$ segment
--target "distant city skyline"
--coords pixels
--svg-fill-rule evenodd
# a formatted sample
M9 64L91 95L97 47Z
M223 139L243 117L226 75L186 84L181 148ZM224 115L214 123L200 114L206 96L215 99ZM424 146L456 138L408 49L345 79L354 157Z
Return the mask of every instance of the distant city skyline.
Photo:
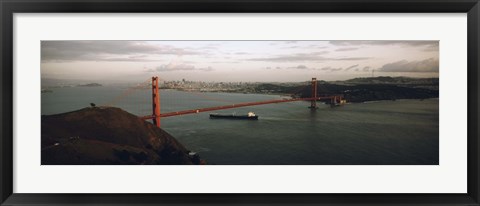
M41 78L86 80L102 82L138 82L152 76L158 76L165 81L172 81L185 79L190 81L243 82L293 82L306 81L314 77L320 80L343 80L359 77L371 77L373 71L375 76L435 77L439 76L439 41L296 41L105 41L41 41Z

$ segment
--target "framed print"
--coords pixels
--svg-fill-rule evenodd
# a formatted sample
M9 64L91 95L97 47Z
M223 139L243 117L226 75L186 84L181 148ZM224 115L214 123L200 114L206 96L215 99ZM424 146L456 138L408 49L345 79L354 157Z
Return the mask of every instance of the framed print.
M340 205L371 204L479 205L478 178L478 1L341 1L337 2L317 1L178 1L73 1L1 1L2 31L1 35L2 90L1 183L2 205L65 205L74 204L97 205L151 205L204 205L208 204L281 205L317 204Z

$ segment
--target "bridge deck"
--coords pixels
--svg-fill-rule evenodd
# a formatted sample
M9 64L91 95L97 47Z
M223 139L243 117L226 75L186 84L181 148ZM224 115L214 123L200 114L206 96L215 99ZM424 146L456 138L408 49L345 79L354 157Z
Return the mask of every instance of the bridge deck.
M160 114L160 117L168 117L180 115L191 114L210 111L235 108L242 107L259 105L277 103L289 102L298 101L311 101L315 99L316 98L311 97L309 98L297 98L287 99L273 100L254 102L241 103L228 105L212 107L196 109L187 110L172 112L164 113ZM317 97L317 100L326 99L332 99L335 97L333 96L328 96L326 97ZM147 119L152 119L156 117L153 115L150 115L142 117L142 119L146 120Z

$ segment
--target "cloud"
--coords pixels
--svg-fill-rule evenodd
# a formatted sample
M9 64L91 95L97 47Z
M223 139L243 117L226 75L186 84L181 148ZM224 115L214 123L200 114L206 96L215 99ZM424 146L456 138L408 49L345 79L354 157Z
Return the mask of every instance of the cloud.
M317 51L319 52L315 52L309 53L312 55L321 55L331 53L328 51Z
M329 66L325 67L324 67L319 70L326 71L335 72L343 70L343 68L339 67L340 68L335 68Z
M159 72L176 71L184 71L195 70L195 66L186 64L180 64L170 63L166 65L165 64L157 67L155 71Z
M306 48L310 48L321 49L325 49L329 47L325 46L319 46L315 44L311 44L311 45L306 46Z
M354 47L348 47L344 48L340 48L335 50L336 51L348 51L357 50L360 48Z
M438 52L439 50L439 41L434 41L412 40L408 41L400 40L377 40L375 41L329 41L330 44L343 47L346 46L378 46L395 45L405 47L413 47L419 49L419 51L430 52ZM351 50L349 49L354 47L349 47L347 48L340 48L335 51L346 51Z
M316 68L311 68L305 65L297 65L299 66L285 67L280 67L278 66L274 68L277 69L299 69L301 70L312 69L312 70ZM271 69L274 67L265 67L265 69Z
M337 40L335 41L329 41L330 44L338 46L344 46L365 45L394 45L415 46L426 46L438 44L438 41L423 41L411 40L407 41L403 40L373 40L365 41L363 40L359 41L351 40L349 41Z
M159 61L155 59L148 59L150 55L163 55L167 54L174 55L195 55L201 53L191 50L165 45L157 45L142 41L41 41L41 58L42 62L53 61L67 62L70 61L133 61L131 62Z
M298 54L286 55L282 55L273 57L255 58L246 59L246 60L253 61L261 61L280 62L301 61L306 61L317 60L322 57L319 56L315 54L309 53L296 53Z
M299 46L291 46L287 47L281 47L281 49L291 49L302 48Z
M368 66L364 66L366 67L363 67L362 71L367 72L372 68Z
M236 64L240 63L240 61L213 61L208 63L219 64L227 64L231 63Z
M349 67L348 67L343 71L349 71L349 70L359 66L359 64L354 64L356 65L353 65Z
M156 69L149 69L144 71L147 72L162 72L181 71L204 71L206 72L213 71L215 70L211 67L210 66L201 68L197 68L193 65L183 63L179 64L173 62L166 65L164 64L155 68Z
M295 67L287 67L290 69L308 69L308 67L304 65L299 65Z
M236 55L243 55L250 54L248 52L235 52Z
M138 55L134 56L130 56L113 58L107 57L99 58L93 61L105 61L126 62L157 62L161 60L158 60L148 59L148 56L146 55ZM56 60L59 61L63 61L61 60ZM92 60L94 59L93 57ZM64 60L67 61L69 60Z
M198 48L198 49L205 50L218 50L218 49L217 45L215 45L209 44L209 45Z
M325 46L320 46L312 44L310 45L298 45L290 46L280 47L280 49L325 49L329 47Z
M288 55L278 55L273 57L255 58L246 59L246 60L251 61L258 61L279 62L296 62L315 61L333 61L344 60L348 61L353 60L359 60L372 59L369 57L348 57L332 58L321 56L321 55L329 53L328 51L320 51L322 52L303 53L299 53Z
M331 58L328 60L344 60L349 61L362 60L373 59L370 57L345 57L341 58Z
M426 46L423 50L423 51L430 52L438 52L439 50L439 44L437 43L438 44L434 44Z
M206 72L210 71L213 71L214 69L213 68L209 66L209 67L204 68L200 68L197 70L204 71L208 71Z
M403 60L383 65L382 67L378 69L378 71L387 72L438 72L439 68L439 61L440 60L432 58L431 58L419 61L409 61Z

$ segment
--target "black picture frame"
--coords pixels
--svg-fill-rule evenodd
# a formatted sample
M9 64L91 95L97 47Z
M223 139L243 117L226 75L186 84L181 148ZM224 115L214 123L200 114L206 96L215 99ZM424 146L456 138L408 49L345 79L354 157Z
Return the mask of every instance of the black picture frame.
M1 205L229 205L348 205L370 205L374 204L397 205L480 205L479 194L479 125L478 120L479 94L479 18L480 8L478 0L338 0L222 0L86 0L82 1L52 0L0 0L1 19L0 58L2 69L0 73L1 85L0 101L1 125L0 152L1 166L0 185ZM227 12L244 13L264 12L269 13L304 13L308 12L357 13L369 12L374 13L415 13L419 12L432 13L468 13L468 153L468 192L464 194L25 194L13 193L13 151L12 147L13 137L13 44L13 14L18 13L38 13L111 13L122 12L131 13L162 12L171 13L204 12L223 13Z

